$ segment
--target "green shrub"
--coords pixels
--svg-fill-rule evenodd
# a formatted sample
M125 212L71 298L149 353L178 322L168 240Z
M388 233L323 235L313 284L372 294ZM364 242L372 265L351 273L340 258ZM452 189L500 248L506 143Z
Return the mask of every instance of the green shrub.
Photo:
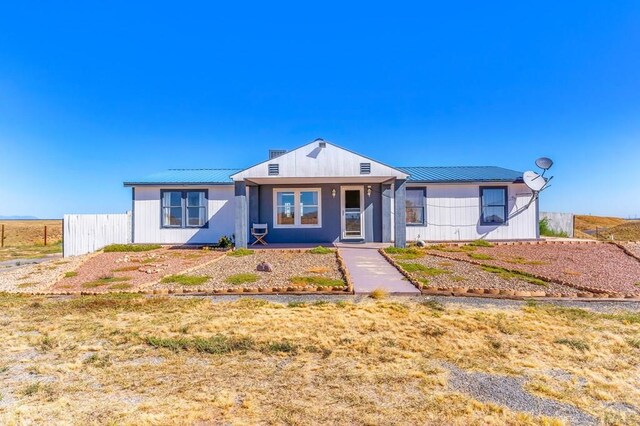
M334 279L326 277L316 276L296 276L290 278L289 281L294 285L305 286L309 285L318 287L341 287L345 285L344 281L338 279Z
M77 276L79 274L75 271L69 271L64 274L64 278L69 278Z
M502 278L506 280L513 279L517 279L533 284L548 287L548 283L542 280L525 273L517 271L512 271L499 267L492 266L488 265L482 265L481 267L484 271L496 274Z
M409 262L401 262L397 263L407 272L412 273L417 273L421 275L434 276L445 274L449 274L452 272L447 270L438 268L430 267L421 264Z
M468 243L469 246L478 247L493 247L493 244L485 240L479 239Z
M272 342L268 344L266 348L269 352L280 353L290 353L294 354L298 352L298 346L288 341L282 341L280 342Z
M333 253L333 250L329 248L320 246L314 248L306 251L309 253L314 254L328 254Z
M120 282L127 281L131 279L130 277L122 277L104 276L92 281L83 283L80 287L87 288L93 288L103 286L110 283L115 283Z
M252 283L256 282L261 278L257 274L253 273L238 273L240 274L235 274L227 277L225 280L226 283L234 285L239 285L247 283Z
M563 238L569 237L567 233L563 231L557 231L553 229L549 226L548 219L549 218L543 218L539 223L539 232L541 236L558 237L565 237Z
M232 238L231 238L227 236L222 236L218 241L217 246L221 248L228 248L233 246L234 244Z
M120 284L115 284L108 287L109 290L124 290L133 288L133 285L132 285L128 283L118 283Z
M175 275L170 275L162 278L161 283L173 283L177 284L190 286L203 284L211 278L208 276L195 276L189 275L177 274Z
M249 256L247 255L252 255L254 254L254 250L247 249L243 248L238 248L238 249L231 251L226 254L229 256L238 257Z
M480 253L467 253L468 256L473 259L482 260L492 260L495 259L491 256L486 254Z
M233 352L244 352L253 349L255 345L254 341L249 337L229 337L222 335L215 335L209 338L194 338L191 343L193 347L196 351L212 354L223 354Z
M421 302L421 306L422 305L432 310L437 311L444 311L445 309L444 305L441 303L435 300L431 299L432 300L426 300Z
M159 337L149 336L145 340L148 345L158 348L166 348L172 350L173 352L177 352L180 350L186 350L189 346L190 343L188 339L184 338L163 338Z
M104 247L103 252L141 252L155 250L162 247L158 244L112 244Z

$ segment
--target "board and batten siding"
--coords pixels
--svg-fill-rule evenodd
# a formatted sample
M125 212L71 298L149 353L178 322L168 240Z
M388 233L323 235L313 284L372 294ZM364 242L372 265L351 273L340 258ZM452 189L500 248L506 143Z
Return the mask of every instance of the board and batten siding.
M411 184L407 187L414 187L427 188L426 203L426 225L407 226L407 241L414 241L418 239L429 241L446 241L486 239L491 240L522 240L538 238L538 225L537 202L532 203L529 208L525 208L531 197L531 191L523 184L457 184L453 185L445 184ZM493 186L508 186L508 220L506 224L493 226L480 226L480 186L486 187Z
M94 252L101 249L110 244L124 244L131 243L131 212L123 214L65 214L63 218L63 253L64 257L75 256Z
M217 243L221 236L231 236L234 232L234 189L232 185L219 185L217 186L194 186L184 187L156 186L151 187L145 186L136 186L134 192L134 208L133 215L134 243L185 244ZM161 228L161 189L181 191L188 189L208 189L208 227L202 228Z

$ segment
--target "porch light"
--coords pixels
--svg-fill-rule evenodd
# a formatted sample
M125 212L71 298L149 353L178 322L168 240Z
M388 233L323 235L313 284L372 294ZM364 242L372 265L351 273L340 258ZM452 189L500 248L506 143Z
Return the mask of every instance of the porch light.
M336 196L336 190L334 187L331 192L333 198L337 197Z
M367 186L367 196L371 197L369 196L371 196L371 192L372 192L371 186Z

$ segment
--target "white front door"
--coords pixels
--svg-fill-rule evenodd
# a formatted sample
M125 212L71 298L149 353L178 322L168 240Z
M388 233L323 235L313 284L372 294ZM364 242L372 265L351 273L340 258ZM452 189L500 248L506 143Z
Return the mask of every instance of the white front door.
M341 213L342 239L364 239L364 217L363 213L364 207L364 186L341 186Z

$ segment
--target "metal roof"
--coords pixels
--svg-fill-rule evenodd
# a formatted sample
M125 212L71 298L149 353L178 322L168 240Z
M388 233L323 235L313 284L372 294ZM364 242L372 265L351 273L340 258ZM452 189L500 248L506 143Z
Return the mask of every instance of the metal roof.
M522 172L494 166L464 166L442 167L426 167L416 166L414 167L397 167L397 169L409 175L408 182L435 183L493 182L522 182ZM209 185L232 184L233 182L230 176L238 173L241 169L170 169L163 172L155 173L139 179L124 182L124 186L161 185Z
M165 171L149 175L140 179L123 182L125 186L151 185L193 185L232 184L233 182L230 176L238 172L240 169L170 169Z
M494 166L464 166L442 167L398 167L398 169L403 171L409 175L408 182L437 183L483 182L522 182L522 172Z

